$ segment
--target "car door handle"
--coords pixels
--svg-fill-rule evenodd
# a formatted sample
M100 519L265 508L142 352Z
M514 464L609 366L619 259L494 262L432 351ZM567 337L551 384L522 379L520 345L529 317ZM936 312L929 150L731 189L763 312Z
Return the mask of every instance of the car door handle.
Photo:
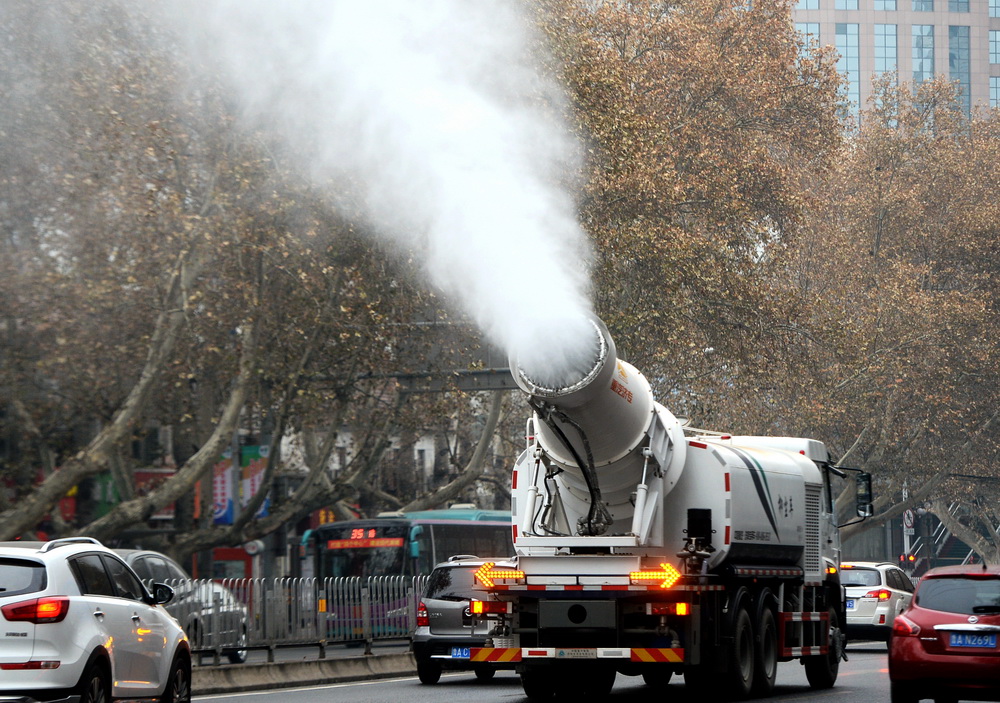
M105 614L104 612L98 609L94 611L93 615L98 618L102 618L106 615Z
M137 614L133 614L131 618L134 622L138 623L141 621L141 617Z

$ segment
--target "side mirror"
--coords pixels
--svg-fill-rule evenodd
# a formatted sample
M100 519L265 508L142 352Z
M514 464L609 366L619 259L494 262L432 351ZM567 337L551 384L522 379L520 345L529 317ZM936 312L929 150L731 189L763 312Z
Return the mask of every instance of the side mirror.
M155 604L163 605L171 601L174 596L174 589L163 583L153 583L153 600Z
M420 557L420 549L419 538L423 533L423 526L419 525L411 527L409 538L410 540L409 545L410 557L416 559Z
M860 517L864 518L871 517L874 513L872 498L872 490L871 475L865 472L861 472L856 475L856 514Z

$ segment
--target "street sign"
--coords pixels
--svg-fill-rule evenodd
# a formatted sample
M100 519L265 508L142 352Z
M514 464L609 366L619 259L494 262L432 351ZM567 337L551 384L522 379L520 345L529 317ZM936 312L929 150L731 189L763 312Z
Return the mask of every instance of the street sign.
M914 511L910 509L906 509L903 513L903 524L904 528L911 529L911 531L914 526L915 522L915 516Z

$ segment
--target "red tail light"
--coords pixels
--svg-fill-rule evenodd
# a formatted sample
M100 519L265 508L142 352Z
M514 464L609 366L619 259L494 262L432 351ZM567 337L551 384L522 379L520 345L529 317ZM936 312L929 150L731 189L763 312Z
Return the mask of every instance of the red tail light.
M902 637L915 637L920 634L921 628L916 624L902 615L897 615L894 621L892 629L892 635Z
M5 618L9 621L15 621L30 622L35 624L56 623L60 622L65 618L69 608L69 599L64 596L54 596L33 599L3 606L1 610Z
M417 611L416 622L417 627L429 627L429 617L427 608L424 602L420 601Z
M876 590L873 590L866 593L862 598L871 598L881 600L888 600L892 595L890 591L885 589L880 589Z

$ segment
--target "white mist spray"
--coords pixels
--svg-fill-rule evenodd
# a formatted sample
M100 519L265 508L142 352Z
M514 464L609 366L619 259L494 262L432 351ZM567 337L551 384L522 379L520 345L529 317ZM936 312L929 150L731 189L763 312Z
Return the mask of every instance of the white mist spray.
M248 118L274 128L300 153L309 154L308 172L319 182L352 182L375 229L425 255L423 265L430 281L462 308L491 340L513 354L537 378L554 384L583 375L593 360L586 271L587 248L569 192L579 167L578 148L559 119L565 99L559 87L536 70L533 28L515 12L520 3L505 0L363 0L279 2L272 0L179 0L173 7L207 69L217 71L239 91Z

